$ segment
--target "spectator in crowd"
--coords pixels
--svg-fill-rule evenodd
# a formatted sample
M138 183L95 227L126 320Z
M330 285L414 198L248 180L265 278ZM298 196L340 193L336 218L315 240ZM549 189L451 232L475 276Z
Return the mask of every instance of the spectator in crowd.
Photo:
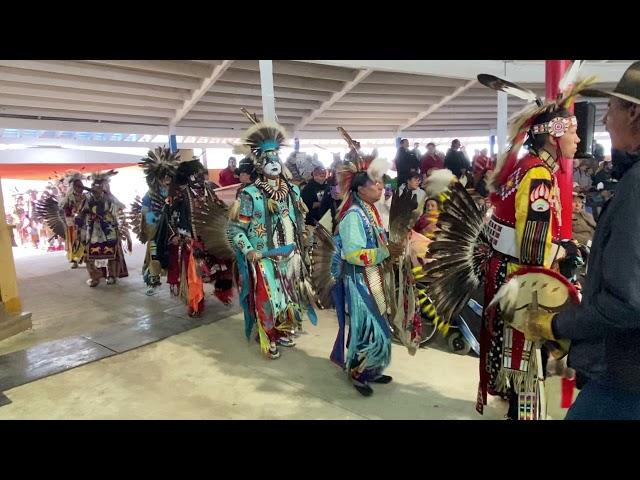
M327 172L324 167L318 166L313 171L312 178L304 187L301 192L301 197L309 211L306 216L306 224L314 226L319 222L330 206L327 202L323 202L325 196L331 196L330 187L326 182L327 176Z
M297 152L293 151L288 157L285 163L285 166L288 170L291 175L290 181L296 185L300 185L304 180L301 173L298 165L297 156Z
M421 173L428 176L431 171L444 168L444 160L442 156L436 150L436 144L430 141L427 145L427 151L423 157L421 162L420 169Z
M341 203L342 199L339 189L337 185L329 185L329 194L324 195L321 202L320 209L324 212L323 216L326 215L327 211L330 211L331 219L331 232L335 231L338 224L336 214Z
M606 161L603 161L599 169L593 177L592 186L592 190L587 197L587 205L591 210L596 222L602 208L607 199L611 197L612 193L615 188L616 179L612 179L612 172L613 166L610 159Z
M417 206L416 208L420 213L423 209L423 205L426 200L426 193L420 186L422 182L422 176L419 171L415 170L411 170L408 175L407 181L399 186L398 191L401 196L406 189L412 192L412 196L416 198L417 202Z
M601 183L603 184L603 188L607 186L607 184L611 182L611 172L613 167L612 163L610 159L607 161L603 161L600 166L598 170L593 177L593 186L597 188L598 184Z
M573 238L581 244L590 247L594 232L595 231L596 223L592 215L585 211L585 195L578 192L573 192L573 207L572 226Z
M349 152L345 155L345 161L353 161L357 157L358 153L361 148L361 146L360 142L356 141L354 141L355 148L350 148Z
M451 144L451 146L446 155L444 161L444 167L452 172L458 179L462 179L471 168L470 162L462 149L459 139L454 139Z
M422 155L419 149L420 144L418 143L420 142L415 142L413 146L414 147L412 151L416 157L416 158L421 159L422 157Z
M329 169L327 179L327 184L333 186L337 184L337 170L338 166L342 164L342 159L341 161L340 153L333 153L333 160Z
M425 236L430 239L434 238L437 227L437 223L439 215L440 205L439 201L435 198L428 198L425 203L423 213L416 223L413 229L417 232Z
M325 169L324 165L320 161L317 154L310 155L302 152L298 152L296 159L297 159L298 170L304 182L307 182L311 180L313 175L314 170L319 167Z
M588 162L583 159L574 159L573 183L578 185L577 186L578 191L584 193L588 192L591 188L592 183L592 179L587 171L589 167Z
M220 172L219 179L219 183L221 187L225 187L231 185L239 183L239 181L235 173L236 167L236 161L235 157L229 157L228 161L228 165L225 169Z
M597 163L599 164L604 161L605 157L604 152L604 147L600 144L594 139L593 140L593 144L592 148L593 152L593 155Z
M409 172L413 170L418 172L420 169L420 161L412 151L409 151L409 143L408 139L402 139L402 140L395 159L395 164L398 176L397 178L398 186L406 182Z
M247 186L253 183L257 177L254 167L253 162L250 158L244 158L240 163L238 168L236 169L235 173L239 180L240 184L236 194L237 199L242 190Z
M486 175L492 168L492 162L488 155L488 150L483 148L476 157L473 163L473 184L475 189L480 192L480 190L486 191L486 186L482 184L485 180Z

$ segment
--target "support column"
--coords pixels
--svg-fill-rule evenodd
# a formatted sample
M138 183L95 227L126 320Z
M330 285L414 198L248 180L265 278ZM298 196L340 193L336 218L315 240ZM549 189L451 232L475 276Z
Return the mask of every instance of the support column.
M200 158L201 160L201 162L208 171L208 165L207 152L206 148L203 148L202 150L202 154Z
M501 155L506 149L508 125L508 94L504 92L498 92L497 95L497 147L498 155Z
M260 76L263 111L263 119L267 121L277 121L275 110L275 98L273 80L273 69L272 60L259 60Z
M496 135L491 135L490 138L490 155L492 158L495 152L496 142Z
M172 153L176 153L178 149L177 148L177 142L176 135L174 134L170 134L169 137L169 144L170 150Z
M573 169L572 160L568 159L560 159L560 168L557 174L558 183L560 191L560 201L562 208L562 212L561 239L572 239L572 202L573 180ZM565 72L572 64L571 60L547 60L545 63L545 73L546 97L547 101L554 99L558 93L558 84L562 76ZM569 107L573 111L573 104Z
M11 242L11 228L6 222L6 216L0 178L0 296L1 300L0 309L0 340L16 334L20 332L28 329L32 326L30 313L23 313L18 290L17 278Z

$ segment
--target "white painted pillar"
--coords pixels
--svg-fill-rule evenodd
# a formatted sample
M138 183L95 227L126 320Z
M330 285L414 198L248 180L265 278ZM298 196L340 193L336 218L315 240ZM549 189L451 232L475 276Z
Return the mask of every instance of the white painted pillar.
M207 155L207 151L206 148L202 148L201 151L201 156L200 158L202 163L204 167L208 169Z
M497 145L498 155L501 155L505 151L507 139L508 114L507 101L507 93L501 92L497 92Z
M267 121L276 121L277 119L275 112L275 99L273 81L273 69L272 60L259 60L260 75L263 112L263 119Z

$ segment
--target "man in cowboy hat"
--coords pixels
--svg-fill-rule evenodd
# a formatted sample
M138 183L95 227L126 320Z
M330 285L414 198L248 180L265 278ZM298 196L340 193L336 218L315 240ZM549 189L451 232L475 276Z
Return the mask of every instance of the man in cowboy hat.
M636 241L640 236L640 214L637 207L640 200L640 61L632 64L613 91L586 90L584 96L609 96L608 110L603 120L612 142L613 177L619 180L615 196L605 204L596 228L589 263L588 275L583 291L582 303L568 308L555 315L538 312L529 316L522 329L528 338L563 339L572 341L567 364L577 371L577 387L581 390L566 419L640 419L640 296L637 289L640 284L640 244Z

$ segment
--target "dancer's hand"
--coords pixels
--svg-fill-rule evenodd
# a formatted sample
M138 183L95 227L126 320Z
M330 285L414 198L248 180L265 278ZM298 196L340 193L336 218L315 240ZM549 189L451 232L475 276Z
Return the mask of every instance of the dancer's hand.
M389 242L388 246L387 247L389 251L391 257L394 258L400 257L404 252L405 248L403 244L393 243L395 242Z
M522 310L515 312L514 317L509 324L513 328L523 333L528 340L535 342L540 342L544 340L556 340L553 336L551 324L554 316L554 314L541 310Z
M262 258L262 254L258 251L256 250L252 250L247 253L246 257L249 262L253 263L258 261Z

